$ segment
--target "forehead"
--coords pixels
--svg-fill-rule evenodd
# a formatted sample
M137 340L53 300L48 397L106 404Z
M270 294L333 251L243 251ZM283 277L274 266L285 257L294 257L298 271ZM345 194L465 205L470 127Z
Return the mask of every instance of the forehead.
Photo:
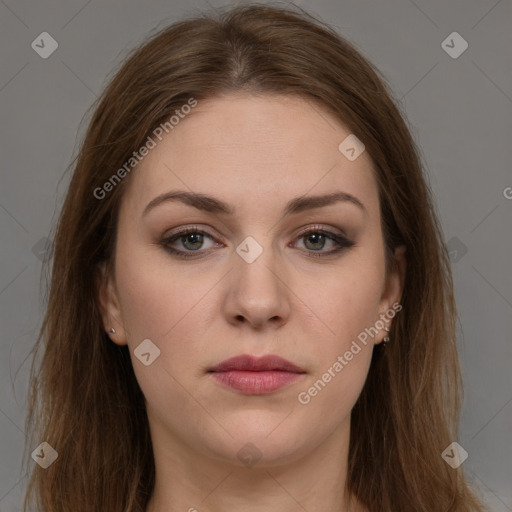
M340 151L339 146L352 132L318 104L305 98L276 95L252 95L232 94L221 97L200 101L188 115L184 115L168 134L164 134L161 141L155 139L156 144L133 171L126 199L133 211L142 211L147 203L156 196L166 191L179 189L213 195L235 205L265 201L267 206L271 198L283 205L289 198L309 194L315 195L340 190L356 196L366 203L369 210L375 209L378 196L371 158L365 151L352 162Z

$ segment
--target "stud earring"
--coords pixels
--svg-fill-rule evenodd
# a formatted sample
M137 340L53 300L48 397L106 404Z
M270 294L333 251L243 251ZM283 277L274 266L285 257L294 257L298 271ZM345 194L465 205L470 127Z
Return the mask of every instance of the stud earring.
M388 327L384 327L384 331L385 330L387 334L386 335L383 339L383 346L387 346L386 345L390 340L389 334L390 330Z
M109 331L110 334L115 334L116 332L114 328L111 328Z

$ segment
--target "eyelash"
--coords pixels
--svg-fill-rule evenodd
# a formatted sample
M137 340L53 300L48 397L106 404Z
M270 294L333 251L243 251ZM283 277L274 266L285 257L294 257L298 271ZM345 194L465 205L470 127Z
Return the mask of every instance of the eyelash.
M309 257L318 258L331 256L352 247L356 244L343 236L338 234L324 229L318 226L314 226L302 232L297 235L297 239L302 239L312 234L320 234L325 236L329 239L336 243L338 247L327 252L311 251L306 251ZM159 243L167 252L182 259L197 258L196 254L203 252L200 249L196 251L183 251L172 248L170 244L189 234L198 234L206 236L213 240L215 238L209 233L196 227L189 227L162 239Z

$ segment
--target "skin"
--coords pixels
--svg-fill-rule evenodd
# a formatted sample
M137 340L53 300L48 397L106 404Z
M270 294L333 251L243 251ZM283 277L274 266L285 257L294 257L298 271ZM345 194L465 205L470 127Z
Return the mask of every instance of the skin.
M298 393L306 391L348 350L358 334L374 324L401 296L405 271L404 248L396 250L397 266L386 276L377 186L367 151L351 162L337 148L351 132L315 103L298 97L231 95L203 101L157 145L132 173L119 216L114 276L106 274L98 290L105 330L116 329L110 339L120 345L128 343L136 376L145 396L156 465L156 484L147 512L232 510L282 512L301 510L364 511L364 507L344 491L350 431L350 413L361 391L369 369L373 345L381 342L386 332L381 329L306 406L298 402ZM247 396L219 384L206 371L214 365L238 354L278 354L306 371L295 383L268 395ZM235 208L234 215L208 213L177 201L164 202L143 215L144 208L157 196L172 189L212 195ZM296 197L328 194L339 190L359 198L365 211L347 201L283 216L284 204ZM210 233L202 241L187 236L169 244L176 249L194 254L192 259L181 259L168 253L160 242L164 237L190 225ZM337 244L301 235L305 228L320 228L338 234L343 233L356 245L317 259L310 254L329 253ZM160 349L160 355L149 367L142 364L132 352L147 337ZM248 263L234 250L249 235L264 249L254 262ZM261 458L249 468L236 455L247 442L256 446Z

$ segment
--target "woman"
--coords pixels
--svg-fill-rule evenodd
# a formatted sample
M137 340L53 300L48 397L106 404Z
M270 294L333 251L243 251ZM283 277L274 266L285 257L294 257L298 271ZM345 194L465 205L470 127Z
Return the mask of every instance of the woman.
M309 15L272 7L251 5L174 24L159 33L128 57L99 100L77 160L57 230L48 306L38 345L43 358L34 371L29 427L34 434L31 448L45 442L32 457L46 462L35 466L26 502L33 496L42 511L254 511L328 510L344 512L461 511L484 510L467 485L460 464L448 464L441 455L457 439L460 381L454 331L455 309L449 265L433 203L412 137L377 71L345 40Z

